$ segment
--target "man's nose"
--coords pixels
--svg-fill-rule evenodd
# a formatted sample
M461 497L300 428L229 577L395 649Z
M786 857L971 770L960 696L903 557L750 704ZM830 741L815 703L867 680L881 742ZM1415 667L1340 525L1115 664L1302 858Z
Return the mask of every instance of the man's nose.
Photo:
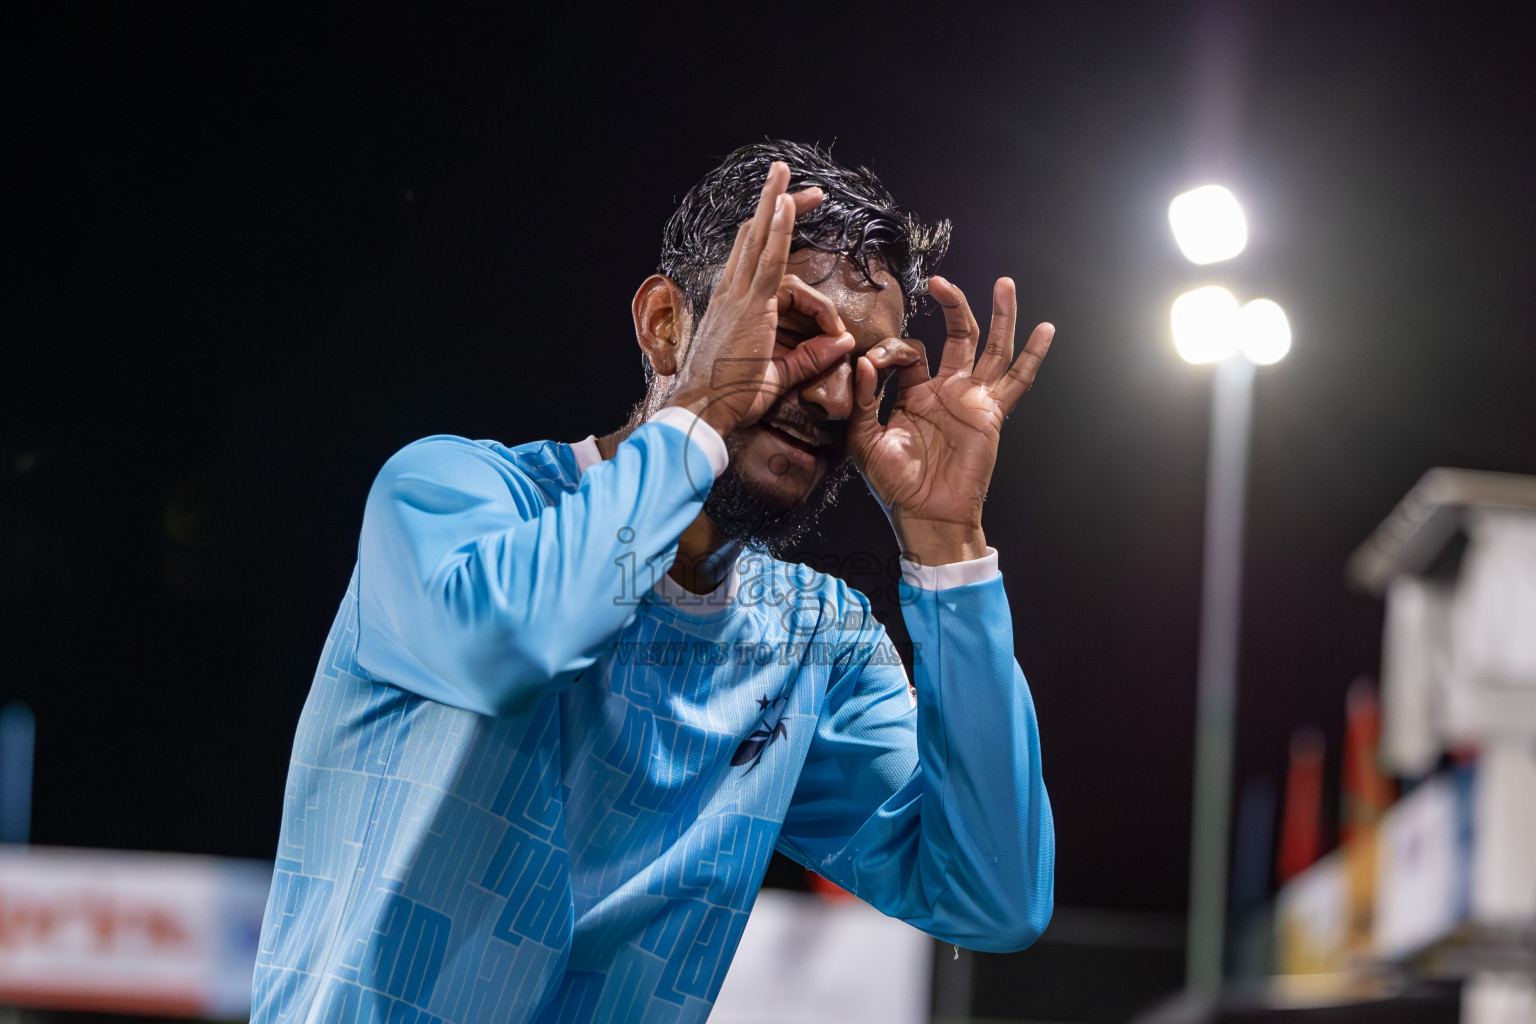
M845 421L851 416L853 397L852 393L854 377L852 363L847 360L841 360L820 375L803 384L799 390L799 397L802 403L818 407L827 421Z

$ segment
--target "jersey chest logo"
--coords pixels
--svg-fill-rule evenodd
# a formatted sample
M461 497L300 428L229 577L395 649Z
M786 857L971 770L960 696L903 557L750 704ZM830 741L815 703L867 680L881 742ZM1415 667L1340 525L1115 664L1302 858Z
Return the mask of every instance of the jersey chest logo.
M787 725L781 720L788 706L788 698L782 695L769 699L765 693L758 701L760 716L757 726L738 747L731 760L731 766L747 765L747 774L758 765L769 747L778 739L787 739Z

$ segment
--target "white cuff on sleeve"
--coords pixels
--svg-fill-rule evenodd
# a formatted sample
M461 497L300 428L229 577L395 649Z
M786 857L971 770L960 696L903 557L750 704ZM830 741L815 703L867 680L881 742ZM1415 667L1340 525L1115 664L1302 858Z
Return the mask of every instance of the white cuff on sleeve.
M693 413L680 407L668 406L653 414L647 422L664 424L682 431L688 438L690 443L696 445L708 460L716 479L729 465L729 454L723 439L713 428Z
M989 545L984 555L975 559L933 566L922 565L903 558L900 562L903 580L914 588L929 590L941 590L989 581L999 574L997 550Z

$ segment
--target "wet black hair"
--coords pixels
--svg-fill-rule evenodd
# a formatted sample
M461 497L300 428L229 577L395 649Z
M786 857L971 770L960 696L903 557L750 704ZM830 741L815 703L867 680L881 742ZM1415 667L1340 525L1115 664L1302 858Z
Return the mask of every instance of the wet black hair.
M847 258L872 285L885 287L874 279L875 264L889 272L903 292L907 314L914 312L926 289L929 276L948 248L952 228L948 219L929 226L897 208L893 197L873 172L862 166L851 169L835 161L828 150L815 145L771 139L737 148L691 188L665 226L658 270L677 284L688 298L695 325L702 317L732 247L739 225L753 214L772 161L786 161L790 170L790 192L818 185L826 195L822 204L797 220L791 251L809 248L838 253ZM653 374L647 359L645 365L648 382Z

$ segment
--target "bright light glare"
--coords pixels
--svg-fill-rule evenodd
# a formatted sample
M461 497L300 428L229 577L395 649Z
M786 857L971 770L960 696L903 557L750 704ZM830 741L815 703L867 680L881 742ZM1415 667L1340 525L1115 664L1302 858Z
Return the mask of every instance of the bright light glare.
M1285 313L1277 303L1267 299L1254 299L1241 308L1239 330L1241 351L1251 361L1261 366L1276 363L1288 353L1291 345L1291 332Z
M1207 363L1220 361L1235 352L1239 347L1240 314L1236 299L1228 290L1219 286L1207 286L1186 293L1178 297L1172 305L1171 316L1175 346L1181 357L1190 363Z
M1177 244L1187 259L1196 264L1202 265L1229 259L1239 254L1247 244L1247 229L1244 214L1234 195L1227 189L1218 185L1207 185L1186 192L1173 199L1169 207L1169 219Z

